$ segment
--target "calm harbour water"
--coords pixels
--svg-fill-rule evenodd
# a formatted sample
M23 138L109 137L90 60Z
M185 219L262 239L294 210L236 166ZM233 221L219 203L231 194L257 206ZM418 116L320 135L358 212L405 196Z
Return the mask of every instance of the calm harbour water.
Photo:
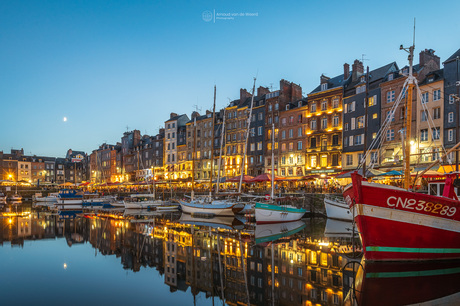
M106 210L95 213L89 212L71 216L27 203L18 206L10 205L4 206L1 211L0 256L0 295L2 305L99 305L103 304L122 305L219 305L224 304L279 305L344 305L348 294L359 291L357 298L369 305L374 304L374 298L384 305L386 290L396 290L385 284L397 285L401 280L408 290L390 304L408 304L447 298L458 303L460 264L455 262L440 267L433 265L387 265L367 266L367 274L358 269L363 263L351 258L352 240L350 233L351 224L317 218L286 224L257 226L242 218L197 219L178 213L160 213L141 211ZM368 287L351 289L354 277L363 277ZM415 286L427 286L424 296L410 289ZM355 247L359 250L359 241L355 240Z

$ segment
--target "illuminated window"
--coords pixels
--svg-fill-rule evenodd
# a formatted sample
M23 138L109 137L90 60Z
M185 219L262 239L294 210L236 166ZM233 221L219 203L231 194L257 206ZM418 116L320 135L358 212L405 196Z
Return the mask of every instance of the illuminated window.
M313 264L317 264L317 256L316 252L312 251L310 254L310 263Z
M328 262L327 261L327 253L321 253L321 265L326 266L327 266Z

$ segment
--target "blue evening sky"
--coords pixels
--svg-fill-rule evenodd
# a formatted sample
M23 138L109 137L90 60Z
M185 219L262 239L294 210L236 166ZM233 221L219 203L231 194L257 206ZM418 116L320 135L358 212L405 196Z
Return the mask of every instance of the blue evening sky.
M399 49L400 43L409 46L412 41L413 19L416 18L416 63L421 49L433 48L443 61L460 47L460 1L393 1L278 1L274 2L254 0L180 1L29 1L1 0L0 6L0 149L9 154L11 148L24 150L28 154L62 157L69 148L90 152L104 142L115 144L126 130L139 129L142 134L155 135L171 112L191 114L195 104L204 111L213 107L213 85L217 85L217 107L222 108L231 100L239 98L239 88L252 89L253 77L257 75L257 86L273 86L273 90L279 89L279 80L283 78L301 85L305 94L317 87L321 73L331 77L343 73L343 65L365 56L371 69L396 61L401 67L407 63L407 54ZM250 13L254 16L235 16L233 20L212 19L225 14Z

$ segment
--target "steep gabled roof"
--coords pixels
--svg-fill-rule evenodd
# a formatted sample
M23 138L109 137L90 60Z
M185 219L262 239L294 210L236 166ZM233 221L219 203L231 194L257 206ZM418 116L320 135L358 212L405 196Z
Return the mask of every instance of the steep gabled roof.
M342 74L332 78L327 81L328 87L328 89L336 88L337 87L346 85L348 80L351 80L351 76L346 80L344 80L344 74ZM311 94L316 93L321 91L321 84L314 89L314 90L309 93Z
M456 60L458 56L459 59L460 57L460 49L458 49L455 53L448 58L443 64L445 65L445 64Z

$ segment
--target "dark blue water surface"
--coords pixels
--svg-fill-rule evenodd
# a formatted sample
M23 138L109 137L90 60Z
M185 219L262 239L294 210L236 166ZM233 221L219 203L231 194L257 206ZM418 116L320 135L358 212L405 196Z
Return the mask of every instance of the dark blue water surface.
M65 212L27 204L18 206L7 205L0 208L0 305L248 305L344 305L352 299L360 305L383 305L427 303L460 303L460 262L396 264L368 263L361 258L359 237L352 237L350 222L321 218L310 218L288 223L257 225L251 220L243 217L197 218L179 213L161 213L145 211L106 210L73 212ZM354 281L358 286L353 290Z

